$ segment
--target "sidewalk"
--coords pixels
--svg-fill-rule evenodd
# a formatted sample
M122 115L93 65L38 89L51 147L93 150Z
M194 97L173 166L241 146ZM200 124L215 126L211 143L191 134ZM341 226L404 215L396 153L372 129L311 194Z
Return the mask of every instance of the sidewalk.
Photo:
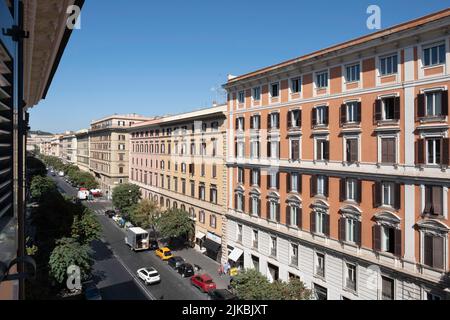
M218 271L220 265L218 262L214 261L208 257L192 248L186 248L178 251L173 251L174 254L183 258L189 263L193 265L195 264L199 265L202 269L199 273L206 273L211 276L216 284L218 289L226 289L229 284L230 276L226 275L219 276Z

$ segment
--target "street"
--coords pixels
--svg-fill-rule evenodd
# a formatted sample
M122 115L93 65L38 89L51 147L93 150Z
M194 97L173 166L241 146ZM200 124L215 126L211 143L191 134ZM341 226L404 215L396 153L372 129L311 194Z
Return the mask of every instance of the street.
M124 241L125 231L118 227L113 220L104 215L105 210L111 208L111 202L106 200L92 200L83 203L95 213L102 228L102 236L100 241L94 241L92 247L94 254L93 276L101 292L104 299L128 299L139 300L143 299L192 300L207 300L207 295L192 287L188 278L184 278L157 257L153 251L132 252ZM135 276L138 268L154 266L161 275L161 283L147 286ZM66 183L61 177L52 176L60 191L72 196L76 195L77 189Z

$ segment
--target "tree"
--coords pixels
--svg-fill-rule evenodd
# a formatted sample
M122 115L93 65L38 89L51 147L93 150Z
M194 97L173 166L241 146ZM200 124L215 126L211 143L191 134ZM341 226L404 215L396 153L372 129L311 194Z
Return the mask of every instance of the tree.
M81 280L85 280L88 279L93 263L93 260L90 254L92 249L87 245L82 245L72 238L62 238L56 241L56 246L53 250L49 259L50 275L61 285L66 280L68 267L73 265L80 268L80 272Z
M45 177L37 175L32 178L30 189L31 195L34 198L38 201L43 197L57 191L57 189L56 185L52 179L48 177Z
M97 240L100 238L101 230L101 226L96 218L93 214L91 210L86 208L80 215L75 215L74 218L71 230L72 232L72 238L76 239L80 244L85 245L90 244L93 240Z
M134 207L132 209L130 212L130 219L133 224L140 227L146 229L155 227L157 219L160 215L160 211L158 205L154 202L148 199L144 199Z
M163 238L177 238L181 236L185 236L189 240L194 231L195 226L189 216L188 212L180 209L175 209L173 208L168 210L161 214L157 221L157 227L160 233Z
M31 178L37 175L44 176L46 175L47 171L44 163L40 160L34 157L28 156L27 155L26 162L27 172Z
M309 300L312 296L311 290L307 289L302 281L298 279L290 279L289 282L277 281L270 283L269 280L255 269L246 269L233 278L231 285L232 288L240 299L247 300Z
M112 196L113 205L121 211L125 211L135 205L137 205L141 197L141 193L139 187L136 185L127 183L123 184L117 186L113 189Z

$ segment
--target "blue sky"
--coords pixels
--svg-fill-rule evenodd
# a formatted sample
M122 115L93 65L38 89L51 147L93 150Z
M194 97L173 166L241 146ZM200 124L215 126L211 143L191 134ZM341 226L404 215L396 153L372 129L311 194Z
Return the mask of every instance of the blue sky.
M183 112L202 107L210 106L213 100L224 101L224 95L217 89L226 82L227 74L239 75L248 72L373 32L366 27L366 8L373 3L381 7L382 29L449 7L449 1L439 0L364 1L360 0L335 1L263 0L174 0L170 1L142 0L87 0L82 12L81 29L73 32L46 99L31 110L31 129L58 132L87 128L92 120L114 113L136 113L148 116Z

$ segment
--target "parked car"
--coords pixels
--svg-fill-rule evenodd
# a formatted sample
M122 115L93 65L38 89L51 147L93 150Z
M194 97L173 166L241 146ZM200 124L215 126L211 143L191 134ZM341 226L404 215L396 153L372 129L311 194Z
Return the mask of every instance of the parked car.
M117 213L113 210L109 210L111 209L105 211L105 215L109 217L109 218L113 218L116 214Z
M84 295L86 300L102 300L102 297L99 290L94 281L91 280L84 283L83 282L83 287Z
M161 259L165 261L173 257L173 255L168 247L162 247L164 248L159 248L155 250L155 254Z
M233 294L233 293L226 289L216 289L208 292L208 298L211 300L238 300L237 296Z
M160 276L158 272L155 268L151 267L147 267L145 268L141 268L137 270L137 273L138 277L144 281L146 285L157 283L159 283L161 280Z
M168 265L174 269L177 270L181 265L185 263L184 259L182 257L176 256L174 256L169 259L168 260Z
M190 277L194 275L195 274L194 269L192 265L188 263L183 263L185 264L180 265L177 271L183 278L186 277Z
M153 239L154 240L150 240L149 243L149 249L151 250L155 250L159 248L159 245L157 240Z
M64 172L63 171L59 171L58 176L63 177L64 177Z
M132 223L130 222L125 222L124 227L125 230L127 230L134 227Z
M191 284L196 287L198 288L202 291L206 293L212 290L216 290L216 285L211 277L207 274L202 274L200 275L195 275L190 278Z

